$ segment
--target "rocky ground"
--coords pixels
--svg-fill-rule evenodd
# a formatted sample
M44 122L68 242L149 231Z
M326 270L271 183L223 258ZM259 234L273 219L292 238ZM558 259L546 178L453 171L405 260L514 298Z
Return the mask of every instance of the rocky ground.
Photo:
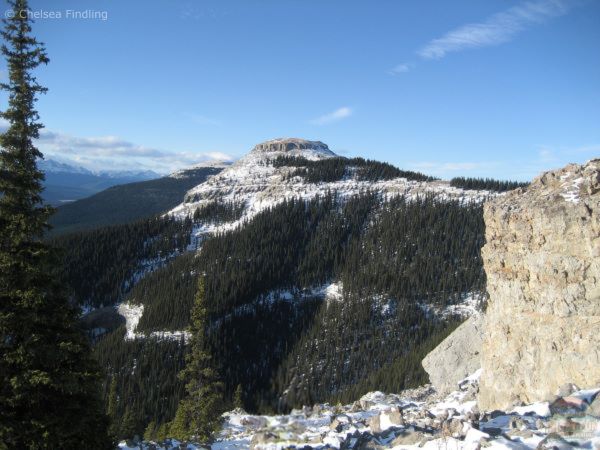
M444 397L429 385L397 394L369 393L353 404L342 406L323 404L292 411L289 415L271 416L256 416L237 410L225 414L223 430L211 447L216 450L235 449L253 449L276 450L292 448L323 449L327 448L360 450L367 449L480 449L568 449L573 448L600 449L600 389L579 390L573 385L565 385L553 400L517 407L510 411L479 411L476 400L479 376L478 372L459 383L459 389ZM173 441L169 443L120 444L120 449L155 449L178 448L197 449L206 447Z

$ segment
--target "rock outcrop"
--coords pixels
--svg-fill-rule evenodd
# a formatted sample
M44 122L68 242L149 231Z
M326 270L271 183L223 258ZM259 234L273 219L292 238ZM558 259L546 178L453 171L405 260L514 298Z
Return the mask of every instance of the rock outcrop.
M444 395L456 390L459 382L481 367L480 354L483 338L483 319L481 314L476 314L462 324L423 359L422 364L436 390Z
M570 165L560 170L548 172L535 179L528 188L512 191L487 203L484 209L487 242L482 251L490 298L484 324L484 337L482 351L482 373L479 402L482 409L501 409L520 402L530 402L550 399L564 383L573 383L581 388L590 387L600 383L600 158L583 165Z
M335 153L332 152L326 144L320 141L313 141L296 138L282 138L266 141L256 145L253 150L254 153L263 153L286 152L301 150L314 150L320 152L326 156L335 156Z

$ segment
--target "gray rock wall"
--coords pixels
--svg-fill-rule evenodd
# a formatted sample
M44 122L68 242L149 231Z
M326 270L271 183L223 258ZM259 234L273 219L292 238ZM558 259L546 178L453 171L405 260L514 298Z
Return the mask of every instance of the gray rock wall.
M530 187L513 191L486 204L484 210L487 242L482 251L490 298L485 320L481 362L483 370L480 386L479 406L484 409L502 409L519 402L531 402L549 399L563 383L571 382L582 388L594 386L600 382L600 158L581 166L572 164L563 169L545 173L534 180Z
M457 390L459 382L476 371L481 367L480 354L483 337L483 320L481 314L476 314L462 324L423 359L422 364L436 390L443 394Z

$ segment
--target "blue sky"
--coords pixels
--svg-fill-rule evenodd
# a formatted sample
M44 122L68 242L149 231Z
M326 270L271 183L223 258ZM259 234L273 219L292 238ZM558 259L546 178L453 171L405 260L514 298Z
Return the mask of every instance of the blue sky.
M35 34L45 42L52 62L38 72L39 80L50 89L37 105L47 129L39 145L48 156L94 168L141 168L167 172L207 158L240 156L265 139L288 136L321 140L341 155L373 158L446 178L459 175L528 179L547 169L600 157L600 0L463 1L333 0L170 0L141 1L31 0L31 11L36 14L60 14L60 18L39 18L34 25ZM97 18L73 18L71 10L81 14L88 10Z

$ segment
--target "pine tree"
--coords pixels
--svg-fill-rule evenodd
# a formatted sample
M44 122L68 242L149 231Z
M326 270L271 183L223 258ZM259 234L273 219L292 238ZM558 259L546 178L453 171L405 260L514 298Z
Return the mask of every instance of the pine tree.
M198 280L198 287L191 314L191 321L190 330L192 334L189 352L186 356L186 368L181 372L181 376L186 382L186 396L180 402L174 419L170 427L171 434L177 438L187 440L192 439L206 442L211 440L214 433L220 425L220 415L224 411L223 384L219 380L218 373L214 366L214 362L210 352L206 336L208 313L206 305L204 276L200 276Z
M49 62L44 48L31 34L31 24L26 0L9 0L12 14L4 22L2 53L7 58L8 82L0 85L8 94L8 109L0 114L10 125L0 137L0 279L0 444L8 448L39 449L112 448L107 432L107 420L102 411L99 386L99 373L92 359L88 343L76 325L78 311L69 302L54 274L55 252L42 240L52 210L43 205L41 197L43 176L35 162L43 156L34 144L42 127L34 106L38 95L46 91L31 73L37 66Z
M155 438L158 442L164 441L168 438L170 433L169 424L168 422L164 422L156 429Z
M134 415L130 406L128 405L125 409L125 411L123 415L121 424L120 429L120 437L127 439L132 439L136 431L136 423Z
M154 420L150 422L149 423L146 428L143 435L143 439L147 441L151 441L155 440L157 431L157 425L155 421Z
M234 393L233 404L234 408L244 409L243 396L243 392L242 385L240 384L239 383Z
M110 385L109 392L107 410L107 414L110 420L110 426L109 431L110 435L115 437L119 435L118 408L117 383L117 379L116 375L113 375Z

